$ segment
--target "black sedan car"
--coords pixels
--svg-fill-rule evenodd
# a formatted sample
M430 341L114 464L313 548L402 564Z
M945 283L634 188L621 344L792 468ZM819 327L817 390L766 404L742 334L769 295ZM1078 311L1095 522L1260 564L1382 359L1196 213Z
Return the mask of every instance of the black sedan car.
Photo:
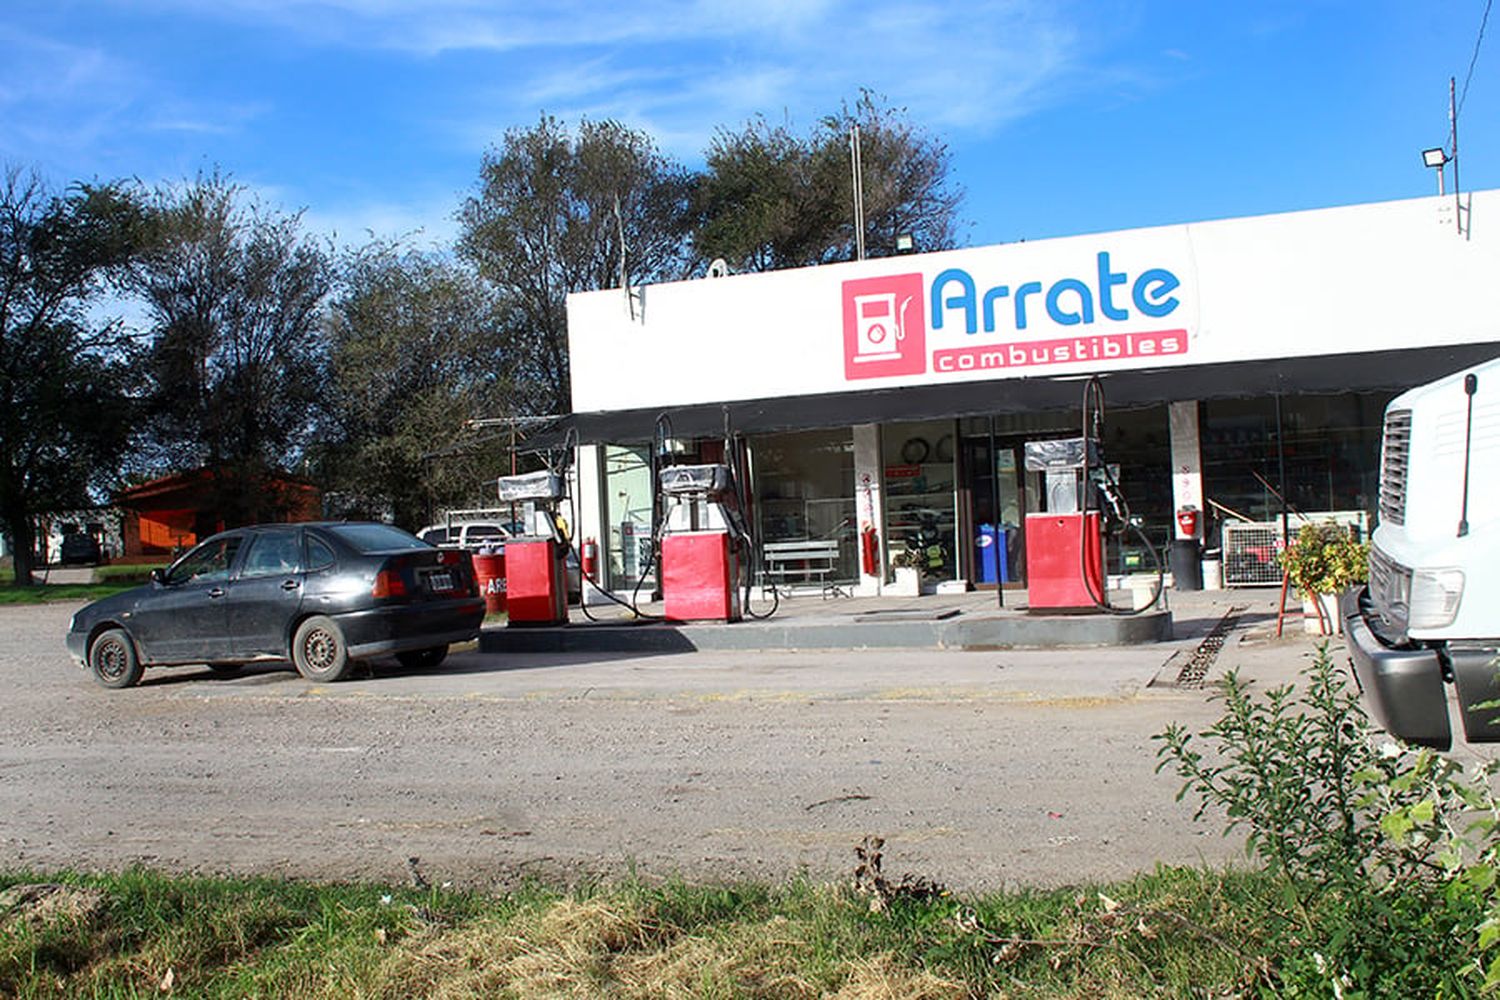
M379 655L394 655L405 667L436 667L446 656L449 644L476 638L485 612L468 552L436 549L402 530L376 523L265 524L212 535L168 567L153 572L151 583L92 603L75 614L66 640L71 657L105 687L122 688L137 684L146 666L206 663L217 672L231 673L249 661L291 661L305 678L332 682L347 676L354 662Z

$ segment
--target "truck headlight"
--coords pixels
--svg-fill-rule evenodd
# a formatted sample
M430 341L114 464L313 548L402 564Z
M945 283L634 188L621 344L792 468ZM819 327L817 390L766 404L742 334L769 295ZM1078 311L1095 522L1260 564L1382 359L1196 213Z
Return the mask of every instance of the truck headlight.
M1415 629L1440 628L1450 625L1454 620L1460 605L1466 579L1462 570L1454 569L1423 569L1414 571L1410 586L1408 627Z

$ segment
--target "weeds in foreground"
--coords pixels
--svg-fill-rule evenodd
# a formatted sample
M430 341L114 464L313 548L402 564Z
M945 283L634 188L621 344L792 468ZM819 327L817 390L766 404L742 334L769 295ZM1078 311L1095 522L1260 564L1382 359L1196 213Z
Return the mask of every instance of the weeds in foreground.
M115 876L53 876L54 885L96 899L88 908L59 908L44 918L0 900L0 995L33 998L88 996L319 997L674 997L813 998L1103 997L1236 995L1254 987L1262 964L1257 924L1273 901L1263 878L1253 873L1164 869L1118 885L1050 891L1027 890L969 898L895 891L879 906L851 887L809 884L704 886L628 883L558 892L535 886L497 897L452 892L169 877L138 870ZM25 872L0 876L0 890L35 880Z
M1467 996L1494 985L1494 970L1485 967L1482 951L1492 943L1480 933L1494 902L1494 857L1497 847L1491 767L1481 767L1468 777L1455 763L1430 751L1407 751L1377 737L1351 689L1333 666L1325 643L1304 675L1301 693L1288 684L1255 696L1234 673L1223 682L1221 719L1196 737L1177 725L1160 735L1160 770L1170 767L1185 781L1179 796L1196 796L1199 818L1213 810L1223 814L1227 832L1242 831L1280 899L1267 913L1268 983L1279 993L1348 997Z

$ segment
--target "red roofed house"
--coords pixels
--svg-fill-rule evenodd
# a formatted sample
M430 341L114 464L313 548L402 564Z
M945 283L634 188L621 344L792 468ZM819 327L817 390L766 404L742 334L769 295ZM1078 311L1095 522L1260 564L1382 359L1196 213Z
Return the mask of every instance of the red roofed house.
M223 479L216 478L211 470L206 469L162 477L118 492L115 502L124 512L122 536L125 558L170 555L232 525L226 516ZM268 519L289 522L314 520L321 516L321 493L314 484L288 476L272 475L257 488L271 495L257 499L260 511L274 511L277 516Z

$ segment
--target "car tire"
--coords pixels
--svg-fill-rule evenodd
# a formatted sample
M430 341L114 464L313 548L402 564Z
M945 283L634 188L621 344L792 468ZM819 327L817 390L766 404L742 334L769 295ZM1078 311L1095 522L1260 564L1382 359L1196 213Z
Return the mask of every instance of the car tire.
M422 649L400 652L396 654L396 658L403 667L410 669L424 669L436 667L444 661L449 651L447 644Z
M214 675L221 678L229 678L237 676L241 673L244 664L236 662L207 663L207 665Z
M352 663L349 657L345 638L339 625L329 617L319 615L308 618L299 625L294 636L292 647L294 665L300 674L309 681L334 682L342 679L349 673Z
M100 633L89 645L88 662L90 672L96 682L109 689L122 689L136 685L144 672L131 638L123 629L115 628Z

